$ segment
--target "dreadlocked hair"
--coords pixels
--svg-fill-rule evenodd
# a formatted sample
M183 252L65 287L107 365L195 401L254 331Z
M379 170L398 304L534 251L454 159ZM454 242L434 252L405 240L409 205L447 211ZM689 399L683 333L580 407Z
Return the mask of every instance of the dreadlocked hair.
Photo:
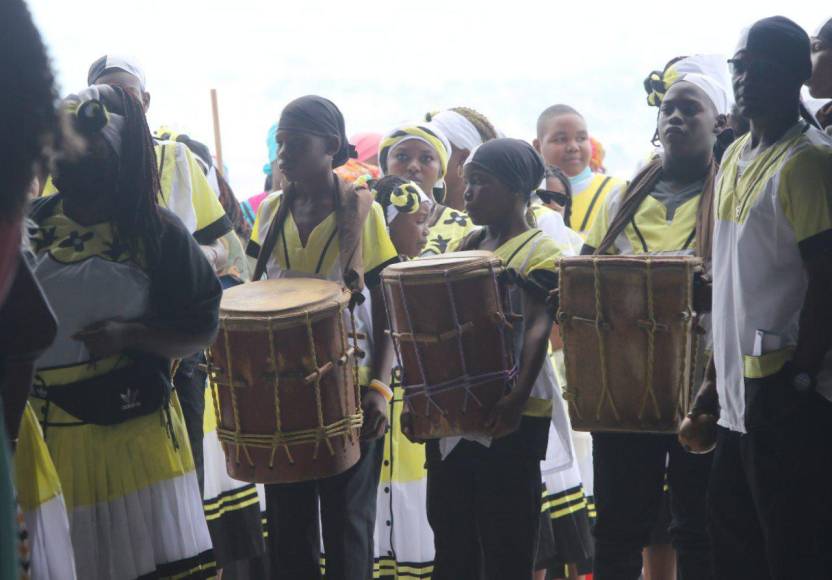
M54 87L54 78L42 39L23 0L3 0L0 4L0 68L4 75L3 104L0 108L0 177L0 221L14 220L21 215L29 186L33 177L33 169L44 169L49 149L56 149L60 144L62 132L55 106L57 98Z
M485 115L471 108L465 107L454 107L449 110L456 112L466 118L475 128L479 134L483 142L486 142L497 138L498 136L495 128Z
M122 152L119 161L117 184L113 201L114 238L127 246L133 259L139 256L142 249L146 252L148 263L154 263L161 252L160 241L162 230L162 219L159 210L161 188L153 139L141 103L119 87L112 87L119 96L124 111L112 111L124 115L125 121L122 137Z

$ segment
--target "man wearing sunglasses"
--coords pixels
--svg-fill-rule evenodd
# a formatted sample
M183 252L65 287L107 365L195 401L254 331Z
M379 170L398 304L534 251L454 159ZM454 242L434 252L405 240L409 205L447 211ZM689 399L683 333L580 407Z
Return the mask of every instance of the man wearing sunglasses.
M809 36L797 25L783 16L760 20L744 33L733 58L729 60L738 112L750 120L750 133L734 143L724 156L715 193L715 223L713 254L713 308L714 364L693 408L695 413L718 414L717 441L708 493L708 514L717 578L832 578L832 357L827 357L832 337L832 140L800 118L800 88L812 73ZM718 396L718 412L715 404L705 404L715 385Z

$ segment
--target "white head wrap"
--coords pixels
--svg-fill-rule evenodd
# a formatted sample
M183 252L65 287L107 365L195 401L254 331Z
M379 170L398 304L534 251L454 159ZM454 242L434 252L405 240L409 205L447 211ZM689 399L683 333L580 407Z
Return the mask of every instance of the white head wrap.
M135 77L139 80L142 92L146 90L146 78L143 70L134 59L118 55L106 55L96 60L90 67L88 73L87 84L90 85L96 84L97 80L104 74L112 70L119 70L127 73Z
M470 151L483 143L482 137L475 127L466 117L452 110L447 110L439 113L431 118L430 124L439 128L439 129L457 149L462 149Z
M665 82L668 87L680 80L686 80L694 84L704 91L712 101L719 114L730 114L733 103L733 94L727 62L724 56L712 54L708 55L694 55L683 59L672 65L664 75Z
M722 86L711 77L698 73L689 73L680 77L676 82L685 81L695 85L703 91L709 98L712 102L718 114L723 115L729 115L731 111L732 103L733 102L725 88Z

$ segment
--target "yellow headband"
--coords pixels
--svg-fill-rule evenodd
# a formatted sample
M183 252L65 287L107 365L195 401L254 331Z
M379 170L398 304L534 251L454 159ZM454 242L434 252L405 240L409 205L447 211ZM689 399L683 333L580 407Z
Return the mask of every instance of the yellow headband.
M381 141L379 149L379 162L383 173L387 175L388 159L390 151L396 146L402 142L411 139L423 141L434 149L439 157L441 169L440 179L446 174L451 149L449 144L444 136L440 136L439 132L420 125L410 125L398 129Z

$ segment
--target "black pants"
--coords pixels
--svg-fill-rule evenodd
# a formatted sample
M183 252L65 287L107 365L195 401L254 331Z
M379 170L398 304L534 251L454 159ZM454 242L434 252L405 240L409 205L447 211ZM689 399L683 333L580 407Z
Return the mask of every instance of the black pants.
M204 426L205 394L207 374L203 367L206 362L204 353L200 352L180 360L174 379L174 385L176 389L183 414L196 470L200 490L201 494L204 487L203 430Z
M427 480L427 515L434 534L436 551L432 580L516 580L527 580L532 577L539 531L542 488L539 459L535 457L497 453L476 443L462 441L444 461L429 461Z
M666 472L670 491L671 522L670 537L678 558L678 577L682 580L706 580L712 577L711 553L706 530L705 500L712 455L694 455L683 451L675 435L663 435L632 433L593 433L594 492L597 510L597 519L593 532L595 540L594 580L634 580L640 577L642 566L642 549L649 544L652 530L659 516L663 495L663 485Z
M320 543L322 534L326 561L326 580L365 580L372 578L374 561L373 544L377 497L384 438L362 443L360 461L347 471L336 476L319 480L292 484L265 485L266 495L271 577L280 580L320 580Z
M713 540L716 577L720 579L751 578L756 580L781 579L819 580L832 578L832 404L814 392L799 394L787 385L782 376L775 375L766 379L746 380L746 435L720 428L708 495L709 531Z

